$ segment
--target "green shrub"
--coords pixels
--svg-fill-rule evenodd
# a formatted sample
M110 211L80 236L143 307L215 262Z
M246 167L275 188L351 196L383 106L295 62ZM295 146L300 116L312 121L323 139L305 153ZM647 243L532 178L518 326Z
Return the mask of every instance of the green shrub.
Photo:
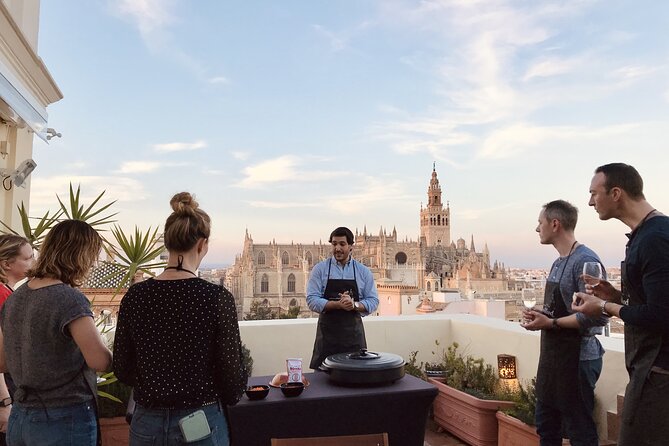
M251 355L250 349L249 349L244 345L246 344L242 344L241 348L242 348L243 363L247 371L248 376L250 377L252 376L253 364L253 359Z
M112 382L103 386L98 384L98 389L120 400L120 402L111 399L100 395L97 402L98 406L98 417L103 418L119 417L121 416L125 417L126 413L129 396L132 388L117 380L110 374L104 376L110 376L108 379Z
M517 390L512 393L512 399L516 404L514 408L504 410L505 413L529 425L534 426L536 425L535 420L536 396L535 389L536 381L536 377L524 386L520 384Z

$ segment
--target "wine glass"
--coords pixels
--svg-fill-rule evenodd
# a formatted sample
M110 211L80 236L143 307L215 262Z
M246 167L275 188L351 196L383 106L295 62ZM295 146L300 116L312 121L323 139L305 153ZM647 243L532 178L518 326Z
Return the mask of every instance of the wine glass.
M594 286L598 285L602 278L603 278L601 264L598 262L585 262L583 266L583 278L585 283L589 285Z
M524 289L521 291L522 299L523 303L526 308L529 309L533 308L536 304L536 297L533 291L528 289Z

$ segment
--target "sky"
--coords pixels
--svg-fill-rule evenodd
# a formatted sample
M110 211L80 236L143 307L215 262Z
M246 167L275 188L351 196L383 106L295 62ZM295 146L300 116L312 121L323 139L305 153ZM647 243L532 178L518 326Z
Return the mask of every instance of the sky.
M206 264L230 264L241 251L246 229L257 243L319 243L338 225L375 233L396 229L399 238L416 240L420 233L418 216L435 162L443 194L451 209L451 238L474 239L478 251L487 243L492 258L510 267L547 268L557 254L553 247L540 245L534 231L541 205L559 197L580 208L577 239L597 251L606 266L617 266L624 254L626 226L617 221L602 222L587 204L593 169L610 161L632 163L644 177L646 197L657 209L669 213L669 187L667 138L669 110L669 2L602 0L524 1L502 0L351 0L319 1L119 0L41 0L39 53L65 97L48 108L50 125L63 135L47 144L35 138L33 157L38 165L31 179L31 215L57 208L56 194L67 197L69 183L80 184L87 201L105 190L104 203L116 199L117 223L126 230L162 225L170 212L169 199L177 192L190 190L212 218L213 228Z

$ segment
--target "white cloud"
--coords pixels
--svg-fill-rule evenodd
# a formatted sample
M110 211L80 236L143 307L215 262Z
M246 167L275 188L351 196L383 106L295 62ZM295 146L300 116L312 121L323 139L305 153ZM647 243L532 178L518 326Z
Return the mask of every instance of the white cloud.
M232 151L231 154L235 159L243 161L248 159L250 155L250 153L245 151Z
M337 176L348 175L348 172L320 171L313 169L303 169L300 167L304 164L304 160L292 155L285 155L280 157L262 162L255 165L244 168L243 172L246 177L234 185L237 187L244 188L257 188L276 183L287 183L325 180Z
M660 69L657 67L641 65L627 65L617 69L612 72L611 77L616 81L618 86L626 86L650 76Z
M546 58L535 63L529 67L522 81L527 81L536 77L549 77L568 73L574 70L579 61L575 59L566 59L554 57L552 58Z
M223 170L211 169L204 169L203 172L205 175L218 176L222 176L226 174L227 173Z
M208 68L206 64L179 47L180 41L174 38L171 28L178 20L178 12L176 11L179 0L108 0L111 10L117 15L132 23L138 30L142 39L149 50L170 59L178 65L191 73L198 81L214 84L226 84L230 81L222 75L213 76L208 73Z
M594 140L613 137L626 134L648 123L629 123L617 125L595 127L577 126L538 126L526 123L517 123L494 130L483 142L481 148L477 154L477 158L490 159L500 159L516 157L530 150L547 146L554 147L560 145L567 147L589 140Z
M63 199L69 198L69 185L72 184L74 191L80 184L81 190L80 200L89 205L101 192L106 191L103 197L99 203L106 204L114 200L135 202L146 199L148 195L141 182L135 179L119 176L82 176L62 175L60 176L44 177L38 176L32 179L31 188L31 214L40 215L49 210L54 210L59 208L56 193Z
M164 164L160 162L150 161L130 161L122 163L120 168L115 172L123 174L146 173L150 173L158 170L164 166Z
M520 5L516 2L504 0L485 1L446 0L419 2L388 2L382 7L387 23L426 34L424 38L442 42L445 50L422 61L413 68L431 73L438 83L434 102L421 113L395 117L393 122L377 123L370 129L374 137L388 141L394 152L404 154L427 153L434 159L459 167L474 167L477 158L505 158L518 155L529 147L551 136L551 131L531 123L534 113L555 104L584 99L583 92L590 95L603 94L596 89L570 85L566 92L564 85L524 82L532 79L550 77L585 69L581 66L592 59L599 61L592 54L580 53L571 54L559 43L551 44L565 19L572 20L590 6L590 1L568 0L557 5L538 2Z
M163 38L162 33L165 28L174 23L175 19L174 8L177 0L122 0L111 3L112 7L119 13L134 23L137 27L142 37L149 47L154 47L160 43Z
M208 146L206 141L202 140L200 140L193 142L189 143L185 142L177 142L157 144L153 146L154 150L158 152L169 152L186 151L197 150Z
M319 25L312 25L312 28L319 34L324 37L329 41L330 47L334 52L340 51L346 48L347 44L347 39L341 35L339 35Z
M228 84L230 83L229 79L223 76L216 76L208 79L208 82L211 84Z
M355 182L361 184L352 193L342 193L329 197L324 198L327 208L344 215L351 215L383 204L384 206L389 201L397 202L406 199L413 199L414 197L406 193L406 186L402 181L391 179L384 177L379 178L367 176Z
M303 208L321 207L321 205L315 203L297 202L280 202L258 201L249 201L248 204L252 207L258 208L277 209Z

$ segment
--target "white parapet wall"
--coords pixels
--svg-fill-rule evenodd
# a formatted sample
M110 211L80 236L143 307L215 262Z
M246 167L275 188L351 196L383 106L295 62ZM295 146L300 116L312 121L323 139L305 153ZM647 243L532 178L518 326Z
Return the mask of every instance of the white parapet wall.
M481 357L495 366L498 354L516 355L518 380L526 381L535 376L539 357L540 333L526 331L516 323L468 314L430 314L411 316L371 316L363 319L369 350L398 354L408 360L411 351L418 351L418 362L436 360L432 352L438 353L452 343L457 341L461 350L476 357ZM254 361L254 376L271 375L285 371L285 358L303 357L304 369L308 371L318 319L252 321L240 321L241 339L250 350ZM596 388L597 416L601 434L605 432L606 411L616 409L616 396L623 393L628 379L624 364L624 344L621 338L599 337L606 351L602 373ZM439 347L434 343L439 340Z

